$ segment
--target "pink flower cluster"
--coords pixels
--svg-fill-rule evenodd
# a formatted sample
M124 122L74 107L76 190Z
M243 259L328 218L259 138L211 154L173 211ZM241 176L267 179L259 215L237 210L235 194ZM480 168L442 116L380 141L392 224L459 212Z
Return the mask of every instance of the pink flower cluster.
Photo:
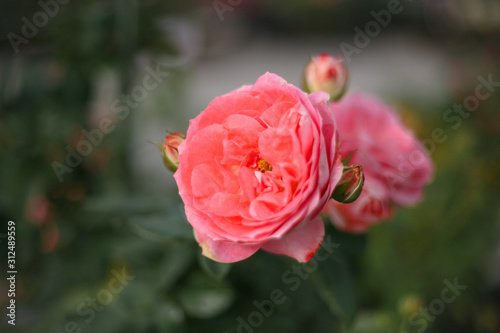
M391 217L393 206L414 204L421 199L423 187L431 178L433 167L427 155L412 133L400 122L394 111L375 98L356 93L334 102L329 102L340 98L345 88L347 73L340 60L321 55L306 66L305 81L307 93L274 74L267 73L260 77L254 85L245 86L213 100L204 111L191 121L186 136L177 132L167 137L163 155L165 164L172 170L185 206L186 215L205 256L220 262L233 262L245 259L260 249L270 252L289 256L301 262L309 261L321 244L325 231L320 213L327 213L337 227L346 231L357 232L365 231L370 225ZM402 171L399 161L411 155L416 163ZM354 150L348 165L359 165L354 167L344 167L342 161ZM320 90L313 87L326 87L329 93ZM330 77L334 82L325 82Z

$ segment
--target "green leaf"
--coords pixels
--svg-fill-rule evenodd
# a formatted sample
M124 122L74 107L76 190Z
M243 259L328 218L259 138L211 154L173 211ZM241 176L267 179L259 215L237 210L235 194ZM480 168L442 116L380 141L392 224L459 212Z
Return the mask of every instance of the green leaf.
M87 199L83 208L84 212L92 213L109 214L117 215L117 213L126 216L133 214L143 214L158 211L162 211L164 206L163 202L157 198L152 198L144 196L125 196L110 195L106 196L94 197Z
M222 313L228 309L233 301L235 296L233 290L226 284L220 281L213 279L199 271L195 271L190 276L181 290L178 295L180 302L188 315L199 318L212 318Z
M149 278L156 280L157 286L164 290L168 290L174 286L192 265L195 258L196 252L194 252L200 248L198 246L187 242L181 242L176 244L175 248L172 249L166 253L158 268L153 271L153 275Z
M129 218L130 224L134 231L145 238L153 240L160 240L166 237L171 238L194 239L192 227L183 219L180 214L158 214L147 216L134 216Z
M231 267L231 264L217 262L204 256L200 253L199 252L198 259L201 267L206 273L215 278L218 280L222 280L229 272Z
M348 156L343 160L342 159L342 163L344 166L348 166L348 164L352 156L352 154L358 149L353 149L355 150L352 150Z
M332 314L338 316L344 328L353 321L356 308L355 301L356 298L352 281L351 275L345 261L337 256L332 256L318 264L318 268L312 277L315 288L318 294L328 306Z
M164 301L157 306L154 313L153 318L156 325L160 332L167 332L171 333L184 332L183 327L185 321L183 309L175 303L167 301Z
M341 257L351 262L351 260L357 260L364 255L367 245L367 233L355 234L351 233L342 231L334 227L333 224L328 217L325 217L326 227L326 233L331 235L336 242L340 244L339 250L337 254L341 254Z

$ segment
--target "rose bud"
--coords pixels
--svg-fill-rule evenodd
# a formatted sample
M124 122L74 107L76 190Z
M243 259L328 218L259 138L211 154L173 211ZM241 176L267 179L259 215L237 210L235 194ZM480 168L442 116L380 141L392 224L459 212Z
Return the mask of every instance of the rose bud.
M328 54L323 53L316 57L313 57L305 67L303 78L303 85L306 92L324 91L330 94L330 99L331 101L340 99L346 90L348 78L348 69L343 65L344 60L340 57L336 58Z
M41 226L51 218L52 205L47 196L43 195L36 195L28 199L27 204L25 210L26 219L30 222L37 225Z
M331 198L339 202L344 203L350 203L354 201L358 198L361 193L363 187L364 181L364 177L363 170L362 166L356 165L358 166L353 166L345 167L341 178L334 190Z
M167 168L173 172L175 172L179 165L179 155L178 148L185 139L185 135L181 133L176 132L174 133L170 133L166 137L165 143L163 145L162 150L164 163Z
M220 262L235 262L248 258L260 249L276 254L289 256L300 262L308 262L318 250L325 234L324 225L320 215L342 174L343 169L334 116L328 106L329 95L322 91L308 94L274 74L266 73L257 80L255 84L245 86L216 98L195 118L191 120L184 143L179 148L179 168L174 174L185 209L187 219L194 229L195 236L205 256Z
M348 164L362 165L365 179L361 194L355 202L348 204L340 203L331 199L324 211L330 218L337 228L350 232L364 232L372 225L391 218L393 214L393 208L418 204L422 197L425 186L431 181L433 173L433 164L423 146L409 129L401 122L396 111L375 97L360 93L356 93L345 96L341 101L330 103L329 105L335 117L342 145L342 159L346 158L354 150Z

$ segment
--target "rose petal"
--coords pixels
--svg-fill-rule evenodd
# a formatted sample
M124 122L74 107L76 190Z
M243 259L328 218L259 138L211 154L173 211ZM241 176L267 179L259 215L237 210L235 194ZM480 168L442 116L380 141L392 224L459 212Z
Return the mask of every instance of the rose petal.
M192 133L214 124L222 124L230 115L239 114L253 117L259 115L268 108L268 104L256 97L254 93L246 91L240 91L235 93L230 93L220 97L215 98L204 111L194 120L198 120L190 125L187 135L188 137Z
M199 244L202 249L202 254L207 257L218 262L229 263L240 261L245 259L249 257L259 250L260 246L255 244L249 245L245 244L245 245L236 243L220 241L215 241L211 239L205 235L201 234L195 232L195 237Z
M320 246L325 233L324 225L321 217L318 216L309 221L304 222L290 232L279 239L268 241L261 248L271 253L286 255L296 259L300 262L308 262L314 255Z

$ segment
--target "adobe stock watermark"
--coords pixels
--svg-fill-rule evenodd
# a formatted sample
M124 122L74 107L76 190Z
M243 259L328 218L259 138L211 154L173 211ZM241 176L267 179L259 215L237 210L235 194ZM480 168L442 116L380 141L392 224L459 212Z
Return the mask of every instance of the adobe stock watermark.
M421 333L428 327L428 323L435 321L436 317L444 312L447 304L450 304L456 300L461 294L461 292L467 289L467 285L460 285L457 278L454 278L453 283L446 279L443 282L446 287L442 289L439 299L438 297L429 302L428 307L420 307L419 311L412 314L409 318L409 322L411 326L418 326L417 332ZM404 331L400 333L408 333Z
M281 277L282 282L287 288L291 292L295 291L299 289L303 281L309 279L310 275L318 269L319 263L328 259L337 248L341 245L332 241L331 235L327 235L314 257L307 263L299 264L295 264L289 269L284 272ZM236 333L253 333L255 329L263 325L265 318L269 318L274 313L276 306L283 304L287 299L284 291L278 288L271 290L269 298L261 301L255 300L252 303L255 309L244 318L241 315L236 318L237 324Z
M341 42L339 46L343 54L344 59L348 64L351 62L353 54L358 54L369 45L372 39L377 37L381 33L382 29L387 27L392 20L392 16L399 14L404 10L403 6L399 0L389 0L387 4L387 9L383 9L377 12L373 10L369 12L374 19L366 23L363 30L357 26L354 27L355 35L353 38L353 45L345 42Z
M213 0L212 4L218 16L221 21L224 21L224 13L228 12L232 12L235 8L236 7L240 5L244 0Z
M19 46L22 44L26 44L38 34L40 28L45 27L51 18L55 17L58 13L61 5L66 5L71 0L39 0L38 4L41 9L33 14L30 21L25 15L21 19L22 25L19 34L12 32L7 33L7 37L15 53L19 53Z
M92 154L94 147L99 146L102 142L105 136L110 134L117 128L110 117L104 117L99 122L98 128L91 129L90 131L82 130L82 134L86 139L80 140L76 145L75 149L67 145L65 149L67 153L64 162L53 161L51 165L59 181L63 182L63 176L67 173L71 173L75 167L79 166L85 158ZM130 111L138 107L140 102L144 101L148 97L149 93L159 86L169 74L169 72L162 70L163 63L158 63L154 71L151 67L147 66L145 70L147 73L143 78L142 85L138 85L132 88L129 95L121 94L120 98L113 100L111 104L111 112L115 114L120 121L124 120L129 116Z
M443 121L451 125L451 129L455 130L459 129L465 119L469 118L471 114L478 110L480 104L488 99L495 92L496 88L500 87L500 81L494 81L491 73L487 78L481 75L477 77L478 83L475 88L474 93L464 98L461 104L456 103L451 107L446 110L443 114ZM418 167L425 163L426 158L421 150L413 150L408 156L406 160L401 156L398 156L400 163L398 167L399 178L396 182L401 181L410 176L415 167ZM448 137L444 128L440 127L436 127L431 132L430 137L426 138L421 141L429 156L435 152L437 146L447 141Z
M76 321L69 321L65 323L63 331L51 332L49 333L81 333L82 329L81 325L84 323L88 325L96 318L96 312L102 312L113 300L135 277L127 274L124 267L120 272L113 269L111 273L113 277L107 282L107 287L98 291L95 297L88 297L78 305L75 312L84 321L79 323Z

